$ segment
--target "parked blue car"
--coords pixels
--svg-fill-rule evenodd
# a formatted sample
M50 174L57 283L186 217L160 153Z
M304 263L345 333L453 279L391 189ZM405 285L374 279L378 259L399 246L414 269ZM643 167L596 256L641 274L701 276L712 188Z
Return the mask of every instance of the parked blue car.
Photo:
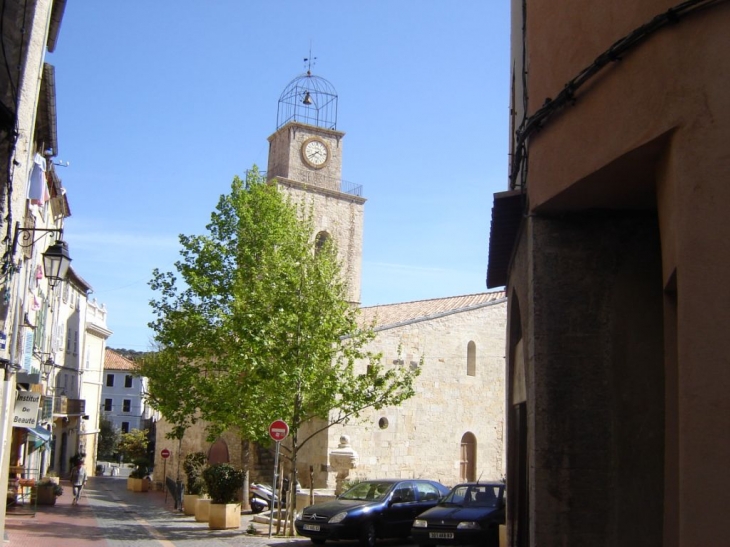
M411 532L412 540L421 547L442 546L455 546L478 545L482 547L499 547L499 525L505 523L504 484L496 482L474 482L460 484L454 487L448 495L436 506L424 512L415 519Z
M295 526L298 534L310 538L313 543L321 544L328 540L358 539L363 547L374 547L378 538L408 537L415 518L424 511L436 505L450 490L436 481L424 480L394 480L373 480L360 482L332 501L312 505L305 508L295 520Z

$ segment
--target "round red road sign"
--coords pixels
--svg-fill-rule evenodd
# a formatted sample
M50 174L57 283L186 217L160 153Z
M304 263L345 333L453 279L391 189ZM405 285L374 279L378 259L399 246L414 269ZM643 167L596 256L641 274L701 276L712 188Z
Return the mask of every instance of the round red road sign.
M162 449L160 454L163 459L165 459L169 458L170 454L170 450L165 448L166 449Z
M289 428L287 424L282 420L275 420L269 427L269 433L271 437L274 441L279 442L286 438L289 432Z

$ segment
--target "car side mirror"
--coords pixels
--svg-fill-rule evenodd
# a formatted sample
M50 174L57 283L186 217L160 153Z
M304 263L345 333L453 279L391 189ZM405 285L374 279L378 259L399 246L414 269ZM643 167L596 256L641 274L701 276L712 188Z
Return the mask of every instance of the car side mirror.
M390 503L391 505L396 503L400 503L403 502L403 497L400 495L396 495L391 498Z

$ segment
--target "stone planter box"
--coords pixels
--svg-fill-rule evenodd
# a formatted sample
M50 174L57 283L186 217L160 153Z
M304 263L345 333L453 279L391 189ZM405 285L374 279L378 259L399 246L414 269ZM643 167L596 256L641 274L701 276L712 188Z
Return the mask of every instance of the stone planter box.
M199 522L207 522L209 519L210 503L210 499L200 498L196 501L195 508L195 520Z
M54 485L49 485L47 486L39 486L33 487L31 498L31 502L35 502L39 505L56 505L56 497L54 489Z
M127 489L134 492L147 492L149 487L149 482L145 479L131 478L131 477L127 479Z
M223 504L216 504L210 503L208 524L210 529L220 530L227 529L236 529L240 528L241 522L241 506L239 503Z
M196 505L199 498L198 494L185 494L183 497L183 510L185 515L192 516L196 514Z

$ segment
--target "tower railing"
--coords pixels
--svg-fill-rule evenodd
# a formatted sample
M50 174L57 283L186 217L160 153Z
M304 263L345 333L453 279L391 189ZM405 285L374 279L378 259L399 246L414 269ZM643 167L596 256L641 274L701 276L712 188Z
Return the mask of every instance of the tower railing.
M336 182L339 187L339 191L342 193L359 197L362 197L363 193L363 186L343 179L335 179L328 177L322 177L323 180L327 180ZM267 178L267 171L259 171L259 175L265 179ZM247 174L251 171L247 170Z

